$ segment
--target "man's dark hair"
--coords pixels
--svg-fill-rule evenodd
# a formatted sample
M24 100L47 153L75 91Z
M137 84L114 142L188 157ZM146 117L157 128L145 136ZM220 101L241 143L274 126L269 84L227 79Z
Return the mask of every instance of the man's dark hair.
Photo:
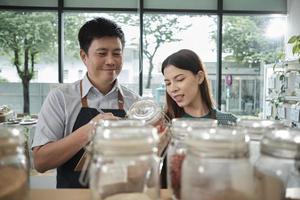
M125 44L125 40L124 33L122 30L120 26L119 26L114 22L110 20L105 18L99 17L100 18L95 18L91 20L86 22L80 29L78 35L78 39L80 47L80 48L84 50L84 52L88 53L88 50L93 40L96 39L108 36L111 37L118 37L121 41L122 45L122 49L124 48Z

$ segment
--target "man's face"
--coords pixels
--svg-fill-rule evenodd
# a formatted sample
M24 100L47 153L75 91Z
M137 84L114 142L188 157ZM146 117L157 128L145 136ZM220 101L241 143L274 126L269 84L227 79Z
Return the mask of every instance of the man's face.
M108 37L97 38L92 41L87 53L80 49L81 60L82 59L87 68L88 73L88 77L90 78L92 82L96 82L113 83L119 74L122 68L123 60L123 56L121 40L117 37Z

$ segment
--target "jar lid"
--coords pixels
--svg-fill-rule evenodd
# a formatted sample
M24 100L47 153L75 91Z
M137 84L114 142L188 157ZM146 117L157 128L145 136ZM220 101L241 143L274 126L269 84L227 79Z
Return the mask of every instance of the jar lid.
M146 153L152 153L157 151L157 145L159 137L158 136L157 129L149 125L142 125L144 126L139 125L135 126L118 124L120 125L111 126L107 125L108 126L99 127L97 130L93 140L93 151L97 154L109 155L113 156L122 155L128 155Z
M217 127L218 123L218 121L214 119L206 118L174 118L176 119L172 119L171 134L175 137L176 137L180 139L184 139L190 130L197 129L208 128Z
M248 131L247 132L252 140L260 140L265 132L267 132L274 129L284 128L284 123L278 120L271 120L253 119L242 119L237 122L237 126L240 127L244 128Z
M134 119L145 120L147 124L154 124L161 119L162 115L162 111L160 106L153 100L149 99L143 99L134 103L129 109L127 114L129 119Z
M13 128L8 127L0 126L0 148L4 148L13 147L17 146L23 143L25 138L21 136L20 131L19 129Z
M280 129L274 130L270 132L265 133L263 138L261 142L261 153L277 157L291 159L298 158L300 155L300 130L298 129L291 129L285 128L287 129Z
M204 157L213 157L224 158L222 157L231 158L235 158L248 156L248 148L249 138L243 130L239 128L233 127L218 127L214 128L205 128L196 130L191 130L188 135L185 141L189 151L195 152L195 153L199 154Z

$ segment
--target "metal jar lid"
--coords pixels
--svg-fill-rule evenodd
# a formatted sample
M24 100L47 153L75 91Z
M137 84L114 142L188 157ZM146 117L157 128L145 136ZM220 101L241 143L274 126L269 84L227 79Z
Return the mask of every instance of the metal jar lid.
M217 127L213 128L207 128L191 130L186 137L185 142L189 150L188 151L201 155L201 157L209 157L228 158L232 158L247 157L249 149L249 138L243 130L239 128L235 127Z
M153 153L157 151L158 136L157 129L149 125L146 125L142 123L137 123L135 126L131 123L126 124L126 122L121 120L117 121L104 120L103 123L107 125L97 127L96 133L93 139L93 149L94 153L104 155L113 156L124 155L143 154ZM110 122L114 124L110 126Z
M264 136L262 140L261 141L261 151L264 155L265 154L280 158L293 159L298 159L300 152L300 130L298 129L293 129L288 128L284 129L280 129L274 130L264 134Z

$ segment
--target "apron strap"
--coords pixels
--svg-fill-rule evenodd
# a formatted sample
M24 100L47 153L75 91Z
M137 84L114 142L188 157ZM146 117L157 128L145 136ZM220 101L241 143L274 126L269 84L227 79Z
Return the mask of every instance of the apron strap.
M119 89L118 90L118 109L123 110L124 110L124 98ZM87 100L87 95L83 97L84 98L81 98L81 101L82 107L86 107L87 109L88 105ZM82 97L82 79L80 82L80 93L81 97Z
M87 95L83 97L82 99L81 97L81 101L82 107L88 108L86 107L88 107L87 100ZM80 82L80 94L82 98L82 96L82 79Z
M122 94L121 93L119 89L118 90L118 107L120 110L124 110L124 99Z
M216 114L216 110L214 109L213 108L210 112L210 118L213 119L217 119Z

